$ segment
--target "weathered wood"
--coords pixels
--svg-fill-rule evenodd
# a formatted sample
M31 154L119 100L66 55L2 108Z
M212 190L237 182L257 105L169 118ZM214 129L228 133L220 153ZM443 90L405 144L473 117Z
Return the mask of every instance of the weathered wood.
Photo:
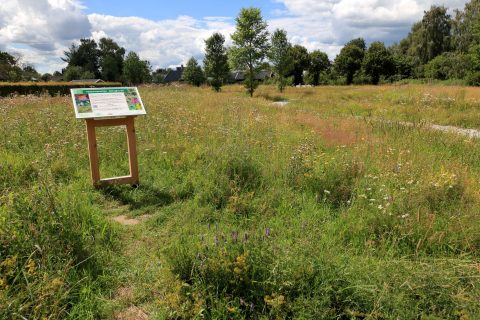
M86 119L87 134L90 163L91 174L93 185L96 187L100 187L110 185L126 184L137 185L139 184L139 179L138 160L136 146L136 140L134 122L134 117L106 119ZM128 146L129 163L130 175L128 176L108 178L101 179L100 173L98 152L96 138L96 127L105 127L107 126L125 126L126 130Z
M86 121L87 135L89 155L90 162L91 176L93 183L96 184L100 179L99 160L96 140L96 136L95 123L93 119L87 119Z
M136 139L134 123L134 118L130 116L127 120L127 127L126 125L127 135L128 148L129 160L130 174L133 180L133 184L139 184L139 176L138 161L136 143Z

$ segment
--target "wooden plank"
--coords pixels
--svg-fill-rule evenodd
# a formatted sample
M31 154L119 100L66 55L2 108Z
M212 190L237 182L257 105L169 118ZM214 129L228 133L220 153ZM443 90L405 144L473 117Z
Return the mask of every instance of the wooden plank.
M95 127L93 119L86 119L86 125L88 145L90 163L91 175L92 180L94 185L97 184L100 179L99 160L96 140L96 136Z
M137 182L132 176L125 176L121 177L115 177L102 179L98 181L96 185L99 186L106 186L112 185L129 184L134 185L138 184L138 180Z
M128 119L134 117L126 117L128 118L123 117L124 118L99 119L88 119L93 121L95 127L117 126L121 126L126 125L129 121Z
M134 117L127 117L127 127L126 125L127 134L128 150L129 158L130 174L133 179L134 183L132 184L139 184L139 176L138 161L136 143L136 139L134 123Z

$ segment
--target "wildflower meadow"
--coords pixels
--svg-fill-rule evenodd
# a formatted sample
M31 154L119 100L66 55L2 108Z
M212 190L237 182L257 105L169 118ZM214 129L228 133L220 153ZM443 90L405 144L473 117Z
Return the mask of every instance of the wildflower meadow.
M217 93L206 87L168 86L146 86L139 89L148 114L135 120L141 185L92 188L84 122L75 118L70 96L14 96L0 99L0 319L420 319L480 319L480 140L454 131L446 132L433 129L432 124L480 130L480 90L466 87L409 84L403 85L298 88L288 87L280 95L273 86L260 86L251 99L240 85L227 86ZM123 127L97 128L102 177L128 175L127 144ZM120 216L132 223L122 224L114 220Z

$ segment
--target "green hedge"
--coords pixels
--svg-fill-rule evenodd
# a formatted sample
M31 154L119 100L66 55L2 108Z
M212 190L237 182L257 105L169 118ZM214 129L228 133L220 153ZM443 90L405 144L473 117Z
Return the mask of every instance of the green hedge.
M47 93L51 96L60 95L69 95L72 88L97 87L117 87L123 85L120 83L107 82L101 83L79 83L57 82L35 83L28 82L26 83L0 83L0 96L3 97L16 94L21 95L27 95L31 94L35 95L39 95Z

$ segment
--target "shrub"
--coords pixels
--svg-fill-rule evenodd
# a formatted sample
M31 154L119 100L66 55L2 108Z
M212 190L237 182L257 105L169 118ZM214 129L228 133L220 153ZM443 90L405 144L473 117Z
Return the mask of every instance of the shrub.
M466 73L472 68L472 63L468 55L459 54L453 53L445 53L438 56L429 62L425 67L425 77L432 79L440 80L455 79L462 79L466 77Z
M471 86L480 86L480 72L478 71L476 72L470 73L467 77L467 84Z
M70 95L70 89L76 88L89 87L114 87L121 86L121 83L100 83L96 84L88 83L66 83L60 82L38 83L0 83L0 96L4 97L15 94L22 95L39 95L47 93L51 96L62 95Z

